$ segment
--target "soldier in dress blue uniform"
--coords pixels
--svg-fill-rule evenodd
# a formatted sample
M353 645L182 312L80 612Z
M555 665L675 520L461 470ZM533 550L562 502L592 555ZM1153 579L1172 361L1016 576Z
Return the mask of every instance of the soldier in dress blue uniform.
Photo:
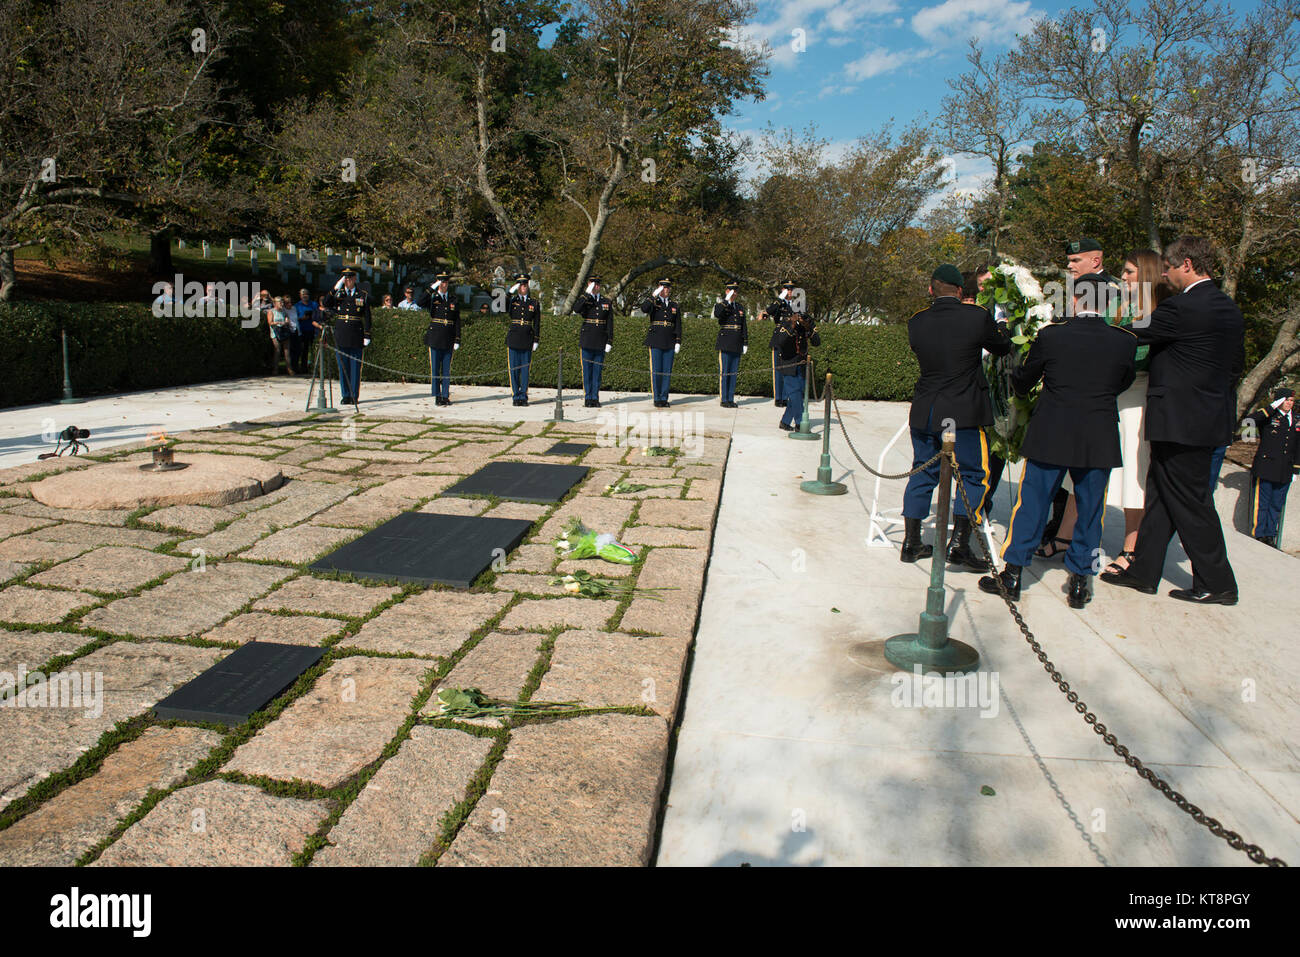
M515 285L511 287L507 307L508 322L506 336L509 372L514 406L528 406L527 393L531 356L540 342L541 318L540 306L537 300L529 295L529 278L526 273L517 274Z
M680 351L682 323L680 304L670 298L671 288L671 279L665 278L660 280L656 290L637 307L651 319L645 338L645 344L649 350L652 390L655 408L669 407L670 380L675 355Z
M1011 598L1019 599L1022 568L1030 562L1042 537L1054 497L1067 471L1072 478L1078 513L1065 562L1069 575L1069 606L1081 609L1091 598L1089 581L1097 572L1106 491L1111 469L1122 465L1117 397L1135 381L1137 338L1126 328L1106 323L1116 291L1105 274L1089 274L1074 280L1071 318L1042 327L1022 365L1012 372L1012 386L1019 395L1026 395L1042 380L1045 387L1037 402L1021 449L1026 463L1002 553L1006 565L999 575ZM980 580L981 591L999 594L998 581L990 575Z
M777 339L780 331L781 321L793 313L793 308L790 301L797 286L793 281L788 280L781 285L777 299L759 315L759 319L772 319L774 326L769 344L772 354L772 365L774 404L779 407L787 406L781 366L778 360Z
M461 333L459 303L449 288L450 275L440 272L436 277L427 306L430 316L430 324L425 333L424 342L430 351L431 393L435 397L437 406L450 405L449 394L449 383L452 355L460 347Z
M801 313L791 313L780 320L773 340L778 354L777 368L781 373L785 392L783 405L785 409L778 426L784 431L794 431L802 415L809 346L820 345L820 338L810 318Z
M600 408L599 395L605 357L613 345L613 303L601 295L601 278L592 274L584 292L575 303L571 311L583 317L579 342L582 359L584 392L584 407Z
M1253 537L1269 546L1278 547L1277 534L1300 448L1300 419L1293 410L1294 394L1292 389L1280 388L1274 392L1274 401L1269 405L1247 416L1256 428L1259 442L1251 469L1252 481L1251 516Z
M368 294L357 287L357 272L352 268L343 269L340 281L326 298L325 309L335 317L334 329L335 347L338 353L341 402L356 406L359 402L360 371L363 348L370 344L372 327L371 310Z
M745 308L737 299L739 284L732 282L727 284L723 300L714 305L713 315L719 323L719 331L716 344L719 354L720 400L722 408L739 408L734 400L736 380L742 355L748 352L748 332Z
M998 324L984 307L961 303L962 276L955 266L944 263L933 272L929 288L933 305L913 315L908 322L909 343L922 370L914 390L909 421L914 452L913 469L932 458L941 448L945 427L955 430L955 450L963 483L976 514L968 517L962 497L955 497L952 535L946 560L970 569L985 570L988 564L970 549L971 524L978 525L987 490L989 444L983 427L993 424L992 407L981 359L984 350L995 356L1007 355L1011 347L1004 324ZM921 523L930 513L931 500L941 472L938 461L910 477L906 486L903 511L905 534L899 560L910 563L931 556L933 549L921 541Z

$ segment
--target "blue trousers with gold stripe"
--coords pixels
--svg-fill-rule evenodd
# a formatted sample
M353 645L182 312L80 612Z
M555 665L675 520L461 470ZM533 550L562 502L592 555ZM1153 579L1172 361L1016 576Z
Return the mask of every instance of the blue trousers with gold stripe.
M772 362L773 384L774 401L781 401L785 396L784 375L778 365L778 349L772 348Z
M728 352L719 350L720 398L722 402L734 402L736 379L740 364L741 354Z
M581 353L583 368L584 395L587 400L598 401L601 385L605 352L601 349L591 349L581 348Z
M531 348L520 350L508 348L508 362L512 396L516 400L526 400L528 386L530 362L532 353Z
M982 428L956 429L955 451L967 497L978 513L971 520L978 525L982 515L980 511L987 491L989 460L989 450L987 437ZM911 476L905 489L903 514L905 518L926 518L930 513L933 492L939 481L940 464L937 460L926 469ZM942 433L912 428L911 435L914 452L913 468L933 457L942 447ZM965 515L966 511L961 496L954 492L954 515Z
M663 349L649 348L650 359L652 390L654 401L669 401L671 375L675 356L674 349Z
M1078 514L1071 543L1065 557L1065 565L1071 573L1094 576L1105 562L1099 561L1106 493L1111 469L1096 468L1068 468L1027 460L1002 553L1005 563L1022 567L1031 563L1036 548L1040 545L1054 497L1068 471L1073 482Z
M1257 538L1275 537L1291 483L1277 483L1261 478L1253 477L1251 507L1252 535Z
M434 349L430 348L431 394L436 397L449 398L449 379L453 349Z

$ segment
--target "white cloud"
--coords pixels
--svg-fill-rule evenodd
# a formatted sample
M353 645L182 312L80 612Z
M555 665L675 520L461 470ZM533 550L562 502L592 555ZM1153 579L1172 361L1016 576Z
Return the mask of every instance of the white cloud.
M893 51L882 48L876 48L867 51L864 55L846 64L844 70L846 76L853 80L865 80L882 74L889 73L919 56L922 50L903 50Z
M792 67L800 54L794 50L795 30L801 30L806 52L821 42L837 46L849 41L869 23L884 15L898 12L898 0L777 0L769 14L765 11L754 21L733 32L728 41L734 45L760 47L766 45L771 52L769 64L774 67Z
M1000 40L1008 46L1017 33L1028 33L1034 20L1042 16L1042 12L1034 9L1031 0L944 0L942 4L923 8L912 17L911 25L915 32L928 41L937 44L960 43L973 36L983 40Z

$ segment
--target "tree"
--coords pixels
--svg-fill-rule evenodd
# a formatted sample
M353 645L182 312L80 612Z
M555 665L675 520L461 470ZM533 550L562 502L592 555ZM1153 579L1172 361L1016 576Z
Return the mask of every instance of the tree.
M128 222L140 205L197 198L176 174L194 168L196 135L214 116L215 95L209 69L219 59L223 27L207 20L201 50L192 32L197 21L183 9L159 0L87 0L74 4L50 4L35 0L15 0L0 22L0 149L0 301L11 298L15 283L14 252L28 246L90 241L99 231Z

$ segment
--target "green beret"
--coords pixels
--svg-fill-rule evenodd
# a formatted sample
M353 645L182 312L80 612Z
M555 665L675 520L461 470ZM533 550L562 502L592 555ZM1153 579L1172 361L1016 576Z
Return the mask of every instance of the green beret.
M964 284L963 276L958 268L951 264L943 264L934 270L931 277L932 281L937 281L961 288Z
M1087 238L1081 238L1067 244L1067 254L1077 254L1087 252L1103 252L1102 247L1095 239Z

